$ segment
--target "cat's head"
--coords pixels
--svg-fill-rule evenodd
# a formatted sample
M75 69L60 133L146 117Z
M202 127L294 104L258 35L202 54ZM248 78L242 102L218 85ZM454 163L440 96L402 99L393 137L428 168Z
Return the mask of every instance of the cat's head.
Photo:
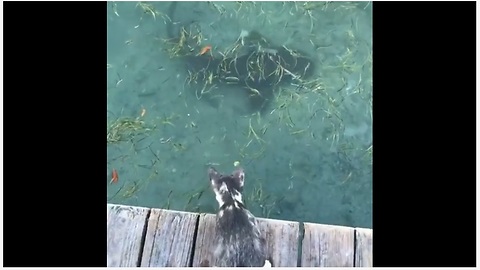
M216 195L216 199L220 207L227 203L230 204L234 204L235 201L243 204L242 197L241 193L243 190L245 175L244 170L240 168L235 170L229 175L223 175L215 170L215 168L211 167L208 170L209 179L210 179L211 186Z

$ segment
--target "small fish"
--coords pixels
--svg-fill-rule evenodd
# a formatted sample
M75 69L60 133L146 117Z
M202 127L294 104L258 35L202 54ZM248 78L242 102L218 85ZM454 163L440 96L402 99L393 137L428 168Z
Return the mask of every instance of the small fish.
M208 46L203 47L200 52L199 55L202 55L208 52L212 49L211 45L206 45Z
M112 174L112 178L110 182L110 184L113 183L117 183L118 181L118 173L115 168L114 170L113 168Z

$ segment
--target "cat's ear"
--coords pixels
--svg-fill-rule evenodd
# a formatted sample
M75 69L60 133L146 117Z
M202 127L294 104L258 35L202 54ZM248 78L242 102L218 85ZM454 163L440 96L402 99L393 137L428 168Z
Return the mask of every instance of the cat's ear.
M221 174L216 171L215 168L211 167L208 169L208 173L210 181L216 181L221 178Z
M240 188L242 188L244 185L245 174L243 169L241 168L239 168L233 172L232 175L237 182Z

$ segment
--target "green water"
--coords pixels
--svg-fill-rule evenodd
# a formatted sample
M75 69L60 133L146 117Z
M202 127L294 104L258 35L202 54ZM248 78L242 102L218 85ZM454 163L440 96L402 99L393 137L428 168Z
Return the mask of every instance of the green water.
M107 23L107 74L108 78L107 99L107 201L112 203L214 213L217 205L207 177L207 167L212 165L221 172L230 173L234 168L234 162L239 161L246 174L244 196L247 207L258 217L363 227L372 227L372 27L371 2L178 2L174 13L169 13L170 2L112 2L108 2ZM193 23L199 28L198 47L193 47L194 53L207 45L211 45L213 55L223 52L238 40L242 31L256 31L275 45L302 51L315 65L314 73L302 87L295 81L276 86L275 93L262 114L248 109L248 96L239 94L239 90L224 84L215 84L216 95L212 99L202 98L202 83L195 84L184 59L169 55L167 27L178 37L182 26L191 26ZM117 183L110 183L113 168L118 171L119 179Z

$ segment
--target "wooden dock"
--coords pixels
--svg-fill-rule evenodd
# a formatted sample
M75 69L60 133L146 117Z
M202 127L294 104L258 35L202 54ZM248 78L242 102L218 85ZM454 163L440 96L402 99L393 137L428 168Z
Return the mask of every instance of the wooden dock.
M209 252L212 242L215 225L215 215L192 213L159 209L107 204L107 267L198 267L204 259L211 261ZM268 242L268 253L272 259L273 267L372 267L372 229L357 228L267 219L258 218L262 232Z

